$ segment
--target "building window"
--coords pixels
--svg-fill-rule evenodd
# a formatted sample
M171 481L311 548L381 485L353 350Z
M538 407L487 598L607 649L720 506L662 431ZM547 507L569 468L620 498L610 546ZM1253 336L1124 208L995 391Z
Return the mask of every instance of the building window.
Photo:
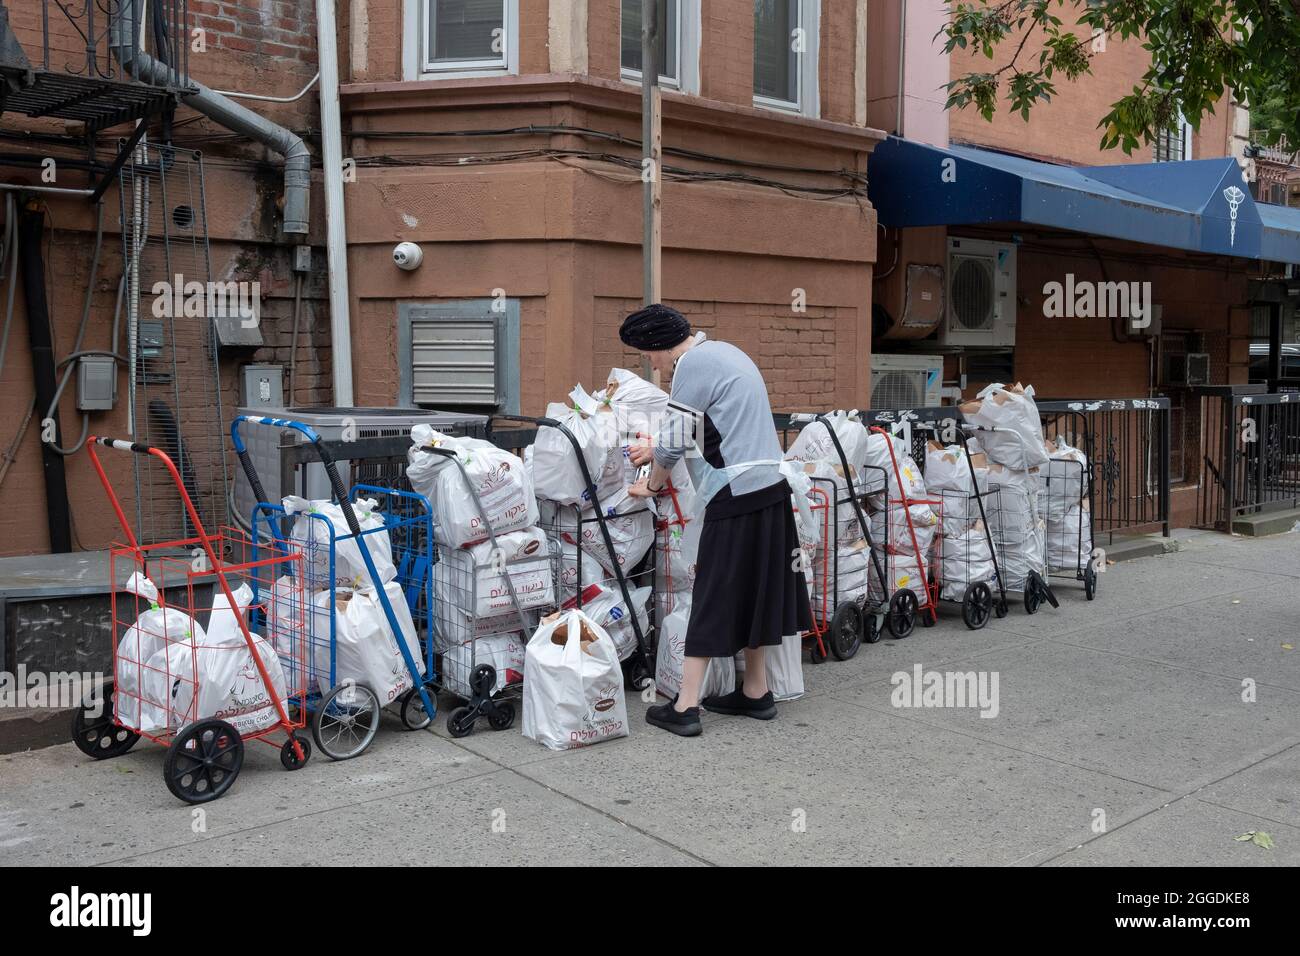
M661 86L693 94L699 92L699 43L701 0L659 0L657 5L658 33L657 55L660 72L659 82ZM641 58L642 0L621 0L621 75L624 80L641 83Z
M1191 159L1191 126L1184 118L1180 116L1176 125L1172 128L1158 133L1154 145L1154 161L1159 162L1173 162Z
M818 60L820 5L818 0L754 0L754 54L753 59L754 103L758 106L813 116L818 115Z
M406 78L478 77L517 72L518 54L518 0L407 0L404 59Z
M679 0L661 0L657 5L658 32L657 55L660 71L660 84L677 87L680 75L679 60L680 43L679 38ZM621 65L625 78L640 78L642 62L642 0L621 0Z

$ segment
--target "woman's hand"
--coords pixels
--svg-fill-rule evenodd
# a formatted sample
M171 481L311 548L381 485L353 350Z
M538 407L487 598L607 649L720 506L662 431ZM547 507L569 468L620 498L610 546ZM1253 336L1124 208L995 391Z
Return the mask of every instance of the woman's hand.
M628 489L628 495L633 497L642 498L652 498L663 492L663 488L658 491L650 490L648 479L643 478L632 485Z
M653 454L651 446L648 442L643 442L639 444L629 446L628 454L629 458L633 465L640 467L650 462L653 458Z

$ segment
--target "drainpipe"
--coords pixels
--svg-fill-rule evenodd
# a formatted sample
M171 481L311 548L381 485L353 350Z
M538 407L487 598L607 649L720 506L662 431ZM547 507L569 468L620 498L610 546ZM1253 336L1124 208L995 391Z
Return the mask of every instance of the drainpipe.
M306 235L309 227L311 157L307 146L299 136L255 113L199 83L189 80L197 91L182 96L184 104L209 117L224 127L261 143L284 157L284 232L291 235ZM140 7L143 0L122 0L121 12L113 19L110 28L110 47L112 55L131 76L153 85L165 85L175 81L175 71L141 49L130 26L143 22Z
M348 277L346 228L343 188L343 167L335 12L336 0L316 0L323 173L325 190L327 257L328 263L334 404L338 407L350 407L354 401L350 325L350 299Z

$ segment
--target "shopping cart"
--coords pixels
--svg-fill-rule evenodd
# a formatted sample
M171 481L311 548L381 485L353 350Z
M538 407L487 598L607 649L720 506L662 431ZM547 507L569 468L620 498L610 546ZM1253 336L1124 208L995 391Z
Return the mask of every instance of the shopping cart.
M811 641L811 660L816 664L827 659L825 636L829 635L830 652L839 660L847 660L855 655L863 642L874 643L880 640L884 629L885 613L882 600L873 599L869 580L873 570L880 583L880 595L887 593L885 575L862 500L867 495L887 486L884 470L868 465L855 474L833 424L826 415L818 413L796 413L789 418L792 425L822 424L830 438L840 465L844 483L828 478L813 478L814 490L820 492L820 500L813 505L824 509L821 564L814 564L814 573L820 567L822 585L812 603L813 629L804 636ZM863 585L857 594L847 599L841 594L840 541L842 533L846 538L854 527L864 544L866 563ZM840 516L846 504L852 513L848 519L841 521Z
M351 759L363 753L375 739L384 706L397 705L403 725L415 731L427 727L436 713L436 673L432 647L432 597L433 525L428 501L416 493L360 484L347 493L335 463L313 427L294 420L244 415L234 419L230 431L233 444L257 503L251 516L255 548L266 542L277 548L297 549L304 555L300 586L306 601L308 655L304 693L293 702L311 716L311 732L320 750L333 760ZM282 503L266 502L264 487L240 431L246 424L300 433L316 452L350 533L340 536L330 518L313 510L291 515ZM393 646L400 651L406 674L391 674L386 687L377 688L351 674L339 679L338 614L340 598L365 587L381 607ZM285 581L272 582L264 615L268 631L278 637L286 608L281 594ZM391 552L403 607L396 607L371 551ZM363 562L368 578L339 582L339 553L345 548ZM377 502L363 529L354 504L362 496ZM424 651L418 660L406 640L408 618Z
M1046 527L1040 508L1040 498L1037 477L1028 473L1008 471L999 484L990 479L990 491L998 489L997 496L991 496L986 511L987 523L992 534L1001 583L1006 591L1021 593L1025 612L1032 615L1046 602L1056 609L1060 603L1047 582ZM1013 429L965 424L967 436L993 432L1012 436L1022 447L1022 460L1030 460L1025 451L1023 437Z
M898 545L888 527L884 538L889 577L885 592L889 604L888 623L896 638L911 635L918 617L926 628L937 623L938 586L930 566L933 538L941 524L942 503L939 499L914 497L907 494L902 467L899 463L892 430L879 426L872 426L871 431L885 437L896 496L886 492L886 519L896 511L901 518L903 527L898 530ZM928 508L936 519L934 526L918 531L912 509L917 507ZM918 587L910 586L914 579Z
M640 691L654 683L655 657L648 606L653 594L655 561L656 511L648 498L643 504L627 498L612 509L609 502L602 499L577 437L561 422L548 417L504 415L489 419L489 434L510 422L558 430L574 451L590 507L558 506L540 521L550 541L558 605L581 609L589 603L593 584L614 592L619 609L626 609L633 646L623 662L628 685ZM645 544L645 555L630 565L619 559L620 554ZM617 523L623 548L618 548L612 528ZM635 591L645 593L646 601L638 601Z
M941 501L940 534L936 546L934 566L937 570L939 601L960 603L964 622L969 630L982 629L992 616L1005 617L1009 610L1003 580L998 568L997 551L989 524L989 512L998 509L999 488L990 489L979 478L964 432L954 427L942 431L932 423L919 423L912 426L919 434L954 438L962 451L962 459L970 479L970 494L963 490L935 489L926 492Z
M435 526L433 563L436 600L433 641L441 662L441 689L466 702L450 712L446 724L449 735L460 739L472 733L479 717L486 716L493 730L504 730L512 726L517 714L515 703L522 682L524 643L536 624L537 611L530 607L536 591L530 587L522 598L514 581L531 576L549 582L549 559L543 548L540 554L507 559L478 492L454 449L421 445L422 451L442 458L461 475L467 494L487 535L489 560L480 562L469 549L442 546ZM553 603L553 592L546 583L540 606L549 608ZM494 606L504 603L504 610Z
M1104 570L1100 556L1094 550L1094 482L1091 438L1082 415L1069 415L1077 419L1067 442L1058 413L1055 418L1056 442L1066 442L1073 457L1053 457L1043 469L1040 497L1040 506L1046 522L1045 537L1046 569L1049 577L1070 577L1083 583L1086 599L1092 601L1096 596L1100 573Z
M211 536L204 527L173 461L161 450L143 444L93 436L86 443L91 461L127 541L110 549L110 577L116 583L130 567L131 599L115 591L111 597L114 643L114 678L89 696L74 714L73 741L82 752L98 760L125 754L141 736L167 746L163 778L172 795L190 804L214 801L230 789L243 766L245 741L260 740L278 748L283 767L298 770L310 758L311 744L296 732L304 723L290 716L289 701L301 694L306 650L300 552L275 545L258 548L241 530L227 529ZM193 532L191 537L160 543L139 542L98 456L97 446L153 457L162 463L175 486ZM287 609L279 651L250 627L250 594L285 576L297 584L283 591ZM287 739L276 745L269 738L282 730Z

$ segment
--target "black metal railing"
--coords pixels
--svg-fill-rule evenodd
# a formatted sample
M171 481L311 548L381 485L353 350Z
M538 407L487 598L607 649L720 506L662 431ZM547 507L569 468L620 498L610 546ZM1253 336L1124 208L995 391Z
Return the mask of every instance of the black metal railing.
M1300 508L1300 392L1266 392L1263 385L1209 387L1197 390L1201 405L1203 448L1203 473L1198 496L1198 517L1200 525L1229 531L1237 518L1274 510Z
M1096 534L1132 533L1158 528L1165 537L1170 535L1170 463L1171 417L1170 400L1165 397L1124 399L1037 400L1046 438L1060 437L1086 454L1092 474L1093 489L1094 529Z
M191 33L190 0L150 0L147 5L136 0L41 0L42 67L44 71L103 82L132 82L178 89L188 86L190 49L195 38ZM148 71L124 69L121 59L114 55L113 45L133 42L140 43L165 70Z

